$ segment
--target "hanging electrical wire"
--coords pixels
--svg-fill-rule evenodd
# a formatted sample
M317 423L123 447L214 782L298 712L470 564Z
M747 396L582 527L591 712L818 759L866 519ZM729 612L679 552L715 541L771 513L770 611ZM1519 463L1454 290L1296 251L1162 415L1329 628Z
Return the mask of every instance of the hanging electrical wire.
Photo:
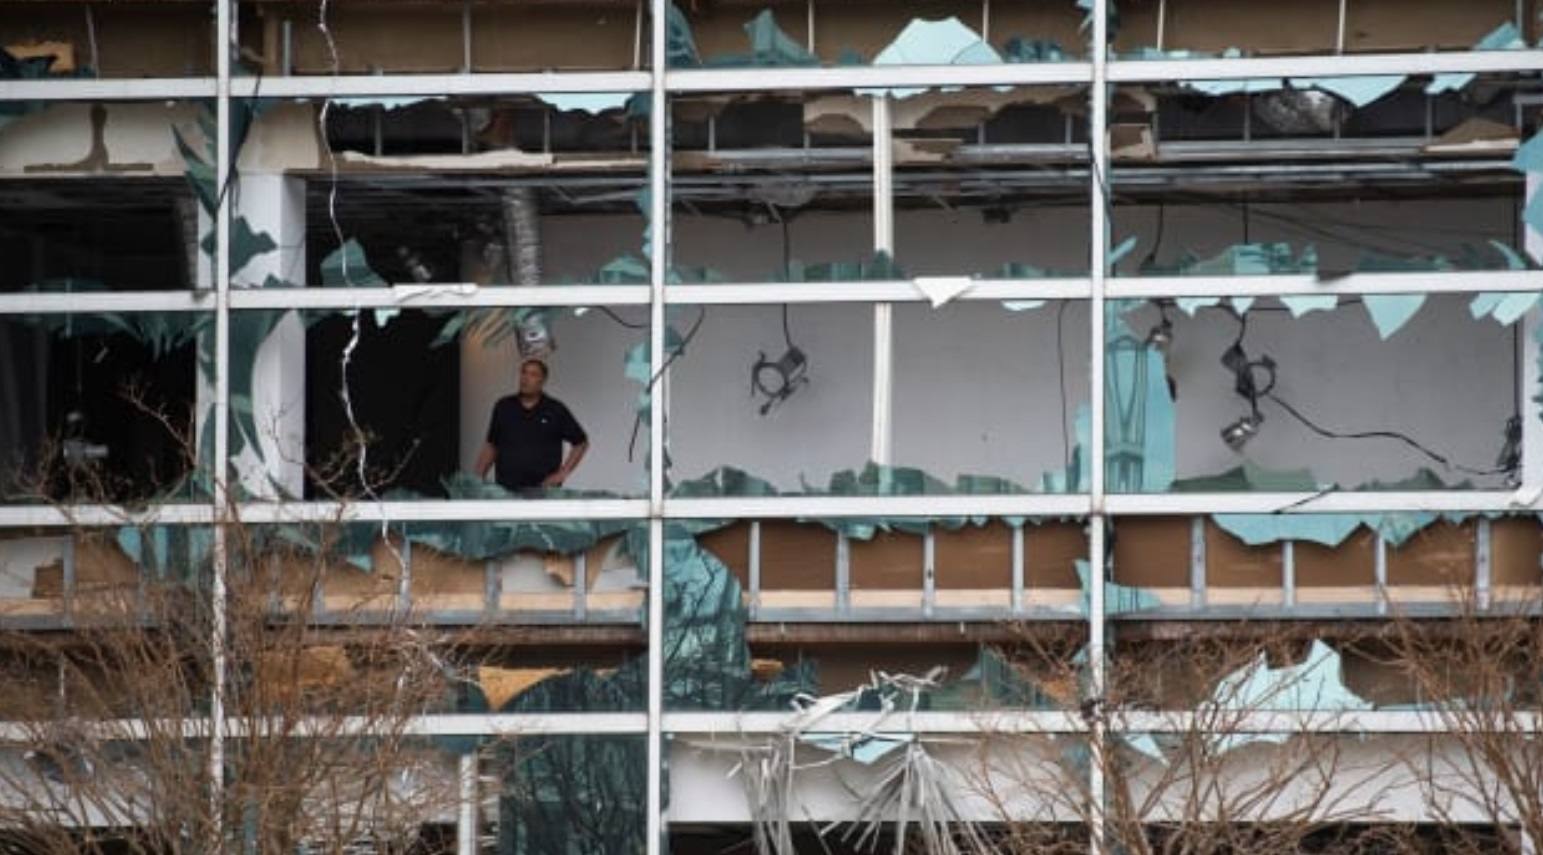
M651 396L653 390L668 368L678 359L685 354L687 348L699 331L705 319L706 306L698 306L699 313L692 325L666 357L663 363L653 374L645 387L645 393ZM642 422L643 413L640 409L635 415L628 443L628 462L632 462L635 454L635 448ZM620 318L612 313L606 312L620 322Z
M1456 462L1401 431L1386 429L1346 431L1327 428L1308 416L1275 392L1278 365L1268 354L1252 360L1243 347L1248 328L1247 312L1236 314L1239 325L1238 335L1222 356L1222 364L1234 373L1234 391L1250 403L1250 412L1222 429L1221 438L1237 452L1261 431L1264 419L1259 409L1259 401L1268 400L1310 431L1324 438L1340 440L1363 440L1376 439L1396 441L1418 452L1444 468L1476 476L1514 475L1520 464L1521 419L1515 414L1507 420L1504 430L1505 443L1494 468L1473 467ZM1261 372L1267 378L1261 383L1257 377Z
M785 345L785 350L776 360L770 359L763 350L751 367L751 396L763 398L758 413L764 416L787 400L796 391L807 383L808 356L794 343L791 331L789 304L783 303L781 307L781 319ZM789 216L772 205L768 205L781 227L782 245L782 266L785 273L791 267L791 247Z
M1476 476L1493 476L1513 473L1520 459L1513 462L1505 459L1511 454L1502 451L1501 459L1505 461L1492 468L1477 468L1455 462L1404 433L1392 430L1340 431L1326 428L1309 418L1292 405L1273 392L1268 392L1260 396L1278 406L1294 419L1317 435L1331 439L1383 439L1397 441L1417 451L1445 468ZM1520 422L1513 417L1507 421L1506 430L1507 435L1520 432Z

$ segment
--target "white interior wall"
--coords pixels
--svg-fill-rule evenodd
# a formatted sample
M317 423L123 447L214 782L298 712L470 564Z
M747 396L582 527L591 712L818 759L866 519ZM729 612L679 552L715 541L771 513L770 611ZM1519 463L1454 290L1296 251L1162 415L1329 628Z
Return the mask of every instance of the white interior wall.
M1065 314L1062 347L1056 347L1056 308L1011 313L995 303L902 306L896 320L895 460L949 480L959 473L992 473L1030 484L1063 460L1059 366L1066 365L1068 430L1078 405L1087 402L1087 311L1074 303ZM1479 468L1493 466L1504 421L1514 410L1512 329L1470 318L1463 298L1432 298L1408 326L1382 343L1362 306L1353 304L1293 320L1271 299L1252 312L1247 346L1253 355L1270 354L1280 363L1280 394L1327 427L1347 431L1400 429L1453 459ZM790 316L794 340L810 357L810 385L764 418L750 397L750 368L760 351L775 359L784 349L778 306L714 307L671 376L670 450L675 478L692 478L725 463L746 469L786 489L824 484L836 470L860 467L867 458L871 365L870 309L859 304L793 305ZM1249 239L1316 243L1323 268L1351 265L1357 238L1382 248L1454 254L1489 237L1510 238L1516 210L1507 199L1485 201L1254 206L1249 213ZM622 376L623 353L644 336L593 312L555 322L559 343L551 388L585 422L593 438L591 455L570 485L636 491L643 483L641 454L627 462L626 447L639 386ZM1009 224L985 225L975 212L932 210L899 214L897 256L909 274L993 271L1009 260L1076 271L1086 256L1086 212L1072 207L1020 211ZM1214 474L1242 462L1217 437L1219 428L1245 411L1218 359L1236 334L1237 324L1224 310L1203 310L1194 318L1178 316L1172 370L1179 392L1177 458L1180 477ZM1403 478L1430 462L1392 440L1320 440L1266 402L1264 432L1247 449L1247 459L1269 468L1310 467L1318 477L1347 484ZM732 278L764 279L780 265L782 237L777 226L749 228L737 220L679 215L674 224L677 264L709 266ZM635 244L642 231L637 218L552 217L544 225L549 276L582 275ZM808 263L864 259L872 237L867 214L807 214L790 222L791 254ZM1168 262L1186 247L1206 257L1243 238L1240 209L1168 207L1158 260ZM1156 233L1156 208L1117 211L1114 239L1134 233L1144 238L1126 266L1144 258ZM495 359L467 368L473 386L506 391L514 381L510 361ZM469 461L485 427L485 414L463 426L463 460ZM1144 309L1131 317L1139 335L1156 316ZM673 322L684 333L696 310L682 307ZM641 322L642 309L622 313Z

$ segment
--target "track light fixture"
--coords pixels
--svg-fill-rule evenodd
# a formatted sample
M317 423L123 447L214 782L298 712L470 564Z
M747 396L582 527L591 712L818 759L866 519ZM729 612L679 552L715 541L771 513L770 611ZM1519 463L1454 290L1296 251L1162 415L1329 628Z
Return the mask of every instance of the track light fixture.
M1225 444L1234 452L1241 453L1245 446L1260 432L1264 420L1261 414L1254 412L1242 416L1222 428L1220 435Z
M1243 349L1241 336L1221 357L1222 365L1234 373L1234 391L1249 402L1249 412L1222 428L1219 435L1233 452L1240 452L1262 429L1264 418L1258 407L1259 399L1270 394L1276 385L1276 363L1268 355L1252 361ZM1260 383L1256 375L1261 372L1265 375L1264 381Z
M808 364L807 356L798 348L790 344L784 354L775 361L769 360L764 352L760 353L758 359L752 367L752 394L761 396L765 399L759 409L760 415L764 416L787 399L801 386L809 382L806 375Z
M63 457L71 466L88 466L92 461L103 460L109 457L109 446L90 442L86 435L86 424L84 415L78 410L71 410L65 416L65 434L61 444Z
M426 262L418 249L404 245L397 247L396 253L408 273L415 282L424 283L431 282L435 277L435 273L432 267Z

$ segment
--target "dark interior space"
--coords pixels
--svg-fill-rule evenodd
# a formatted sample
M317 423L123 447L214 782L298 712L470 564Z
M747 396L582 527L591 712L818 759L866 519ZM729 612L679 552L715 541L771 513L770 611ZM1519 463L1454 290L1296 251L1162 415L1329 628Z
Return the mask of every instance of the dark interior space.
M443 480L457 469L459 445L459 352L454 344L431 347L444 321L420 312L403 312L381 327L370 312L357 317L358 340L349 356L348 393L356 423L367 439L366 464L373 492L401 489L443 498ZM355 463L346 456L358 445L355 428L350 424L342 391L344 353L355 331L355 318L336 314L314 324L307 331L306 430L308 498L328 496L327 473L335 473L331 489L347 495L361 492ZM339 472L337 463L350 460Z
M180 489L191 465L195 366L193 344L189 343L158 355L126 333L48 338L43 370L15 372L18 386L44 378L44 430L11 472L25 481L28 475L43 476L49 498L123 502L162 496ZM18 398L37 397L23 393Z

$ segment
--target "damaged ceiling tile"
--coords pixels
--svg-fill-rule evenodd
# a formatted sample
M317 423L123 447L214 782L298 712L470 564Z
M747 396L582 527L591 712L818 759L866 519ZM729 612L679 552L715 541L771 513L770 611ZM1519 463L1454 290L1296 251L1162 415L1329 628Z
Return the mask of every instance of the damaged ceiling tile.
M1406 78L1401 75L1364 75L1358 76L1320 78L1294 78L1289 81L1292 86L1302 89L1317 89L1334 95L1358 108L1366 106L1386 96L1398 88Z
M1516 129L1510 125L1476 117L1467 119L1437 137L1421 148L1422 153L1437 154L1461 154L1485 152L1511 151L1517 148L1519 136Z
M350 151L339 152L336 157L344 167L370 167L386 170L460 170L475 171L513 167L524 168L539 168L552 166L555 160L551 154L532 154L513 149L500 149L466 154L443 154L376 156Z
M1157 160L1158 150L1153 138L1151 127L1145 124L1136 124L1125 123L1111 125L1109 132L1110 148L1109 154L1113 159L1127 161L1148 161Z
M951 91L927 90L891 105L891 124L895 130L944 130L974 127L990 119L1006 108L1015 106L1056 104L1076 92L1075 87L1059 86L1015 87L1007 91L977 88ZM872 106L868 98L851 95L831 95L812 98L804 103L804 126L809 132L864 136L871 133Z

